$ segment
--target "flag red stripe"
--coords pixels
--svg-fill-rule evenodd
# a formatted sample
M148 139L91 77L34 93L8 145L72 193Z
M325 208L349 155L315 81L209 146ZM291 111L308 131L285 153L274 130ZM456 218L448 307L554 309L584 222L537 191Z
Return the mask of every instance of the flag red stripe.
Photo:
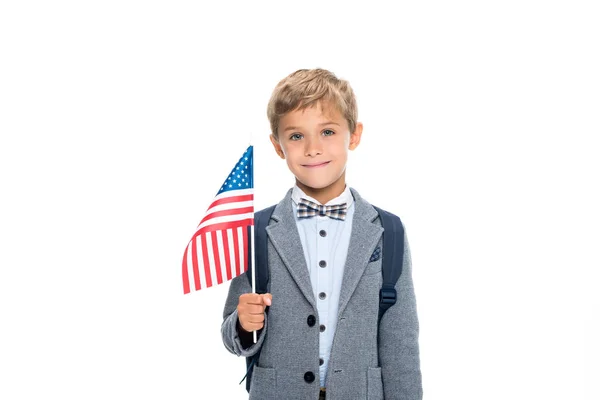
M204 274L205 272L206 286L207 288L212 286L212 280L210 272L210 266L208 256L208 251L207 247L206 236L205 235L201 235L201 239L203 256Z
M249 201L253 200L253 194L246 194L248 195L235 196L225 197L215 201L209 206L209 210L214 207L218 205L231 203L234 202L242 202Z
M215 262L215 266L217 281L218 284L223 284L222 275L220 258L220 254L218 250L219 248L217 240L217 233L218 232L215 231L211 232L212 240L212 249L214 257Z
M199 230L194 234L193 239L200 235L208 232L215 231L231 229L235 230L235 228L240 227L244 227L249 225L253 225L254 221L253 218L248 218L241 220L221 223L209 225L204 227Z
M239 252L238 237L238 233L237 228L233 230L233 242L235 254L235 256L236 276L238 276L241 274L240 269Z
M187 247L186 247L183 259L182 277L183 279L183 288L184 294L190 293L190 289L188 271L187 258L189 243Z
M192 252L193 272L194 276L195 288L196 290L200 290L201 288L200 280L198 263L197 250L197 243L195 239L196 238L192 239Z
M248 213L252 213L254 209L252 205L249 207L232 209L219 211L211 213L205 216L202 220L200 224L201 224L211 219L224 216L228 216Z
M231 280L232 279L231 268L231 263L229 249L229 244L227 232L228 231L224 230L220 232L222 232L222 236L224 247L224 251L226 267L227 275L227 280Z
M243 269L242 273L247 271L248 261L248 234L247 229L242 229L243 235L243 247L242 251L244 252L244 262Z

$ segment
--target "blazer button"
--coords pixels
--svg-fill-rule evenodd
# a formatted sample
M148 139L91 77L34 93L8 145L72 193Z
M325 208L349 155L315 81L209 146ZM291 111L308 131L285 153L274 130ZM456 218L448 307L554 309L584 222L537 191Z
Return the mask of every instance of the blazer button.
M315 380L315 376L313 372L312 372L309 371L304 374L304 379L307 383L311 383Z
M321 268L325 268L327 264L326 261L322 260L320 262L319 260L319 265Z
M314 315L309 315L307 319L307 325L311 327L315 325L316 321L316 319Z
M328 233L324 230L320 230L319 234L320 234L321 237L325 237L327 234Z

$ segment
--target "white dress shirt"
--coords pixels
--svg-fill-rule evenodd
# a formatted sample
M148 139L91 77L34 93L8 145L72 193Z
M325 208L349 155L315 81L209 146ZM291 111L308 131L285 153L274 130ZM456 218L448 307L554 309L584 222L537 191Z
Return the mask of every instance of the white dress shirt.
M340 290L350 241L354 208L354 199L347 184L344 192L339 196L326 203L328 205L347 203L348 208L345 221L333 219L327 216L318 216L300 219L296 215L296 222L309 272L318 312L321 333L319 342L320 366L320 386L325 387L327 368L333 339L337 324ZM291 192L295 210L301 197L321 205L317 200L305 194L296 184Z

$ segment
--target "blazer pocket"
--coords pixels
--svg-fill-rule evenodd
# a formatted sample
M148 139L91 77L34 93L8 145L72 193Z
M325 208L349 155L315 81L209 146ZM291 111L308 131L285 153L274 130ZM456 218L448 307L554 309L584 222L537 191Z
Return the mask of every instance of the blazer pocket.
M377 246L374 251L370 257L369 262L373 262L379 260L381 257L381 253L382 251L380 246Z
M250 399L264 400L277 399L278 397L276 390L276 372L274 368L265 368L254 365L252 375L251 385L249 395Z
M372 262L368 263L364 273L365 276L370 275L379 274L377 273L381 274L382 268L382 264L380 260Z
M380 367L368 367L367 386L367 398L370 400L382 400L384 399L382 378L381 369Z

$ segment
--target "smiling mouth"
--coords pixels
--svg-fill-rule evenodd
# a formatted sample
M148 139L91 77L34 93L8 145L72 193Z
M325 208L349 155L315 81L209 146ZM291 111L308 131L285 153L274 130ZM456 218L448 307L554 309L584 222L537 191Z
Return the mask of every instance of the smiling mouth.
M325 162L313 164L306 164L302 165L303 167L312 168L316 168L325 166L331 162L329 161L327 161Z

